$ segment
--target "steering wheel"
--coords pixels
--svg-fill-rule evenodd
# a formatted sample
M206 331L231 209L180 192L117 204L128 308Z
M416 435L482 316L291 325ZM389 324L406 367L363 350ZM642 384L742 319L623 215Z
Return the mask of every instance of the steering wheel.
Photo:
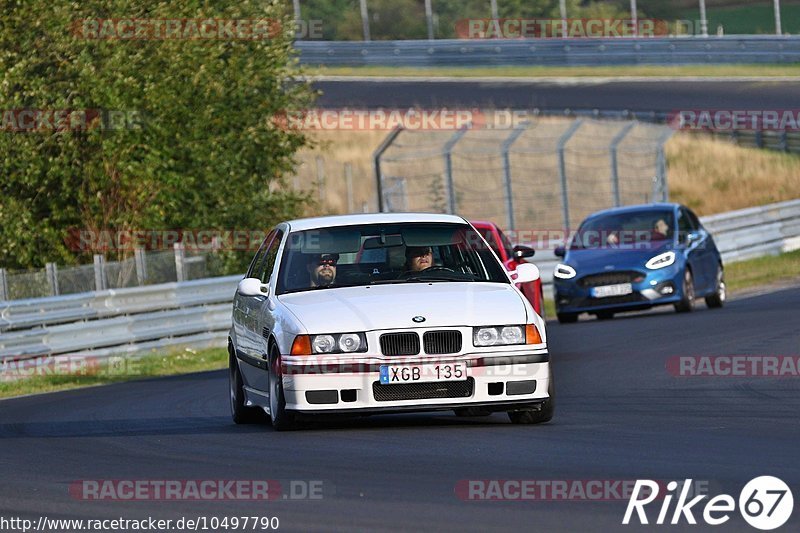
M435 272L448 272L455 273L455 270L447 267L439 266L432 266L419 271L407 271L402 274L401 277L411 277L411 276L423 274Z

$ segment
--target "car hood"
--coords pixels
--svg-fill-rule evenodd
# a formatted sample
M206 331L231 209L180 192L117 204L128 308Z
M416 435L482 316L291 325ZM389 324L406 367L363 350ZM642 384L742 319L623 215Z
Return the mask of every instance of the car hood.
M301 323L310 334L349 331L365 331L402 328L522 324L527 322L526 308L518 291L508 284L473 282L469 283L447 282L415 283L336 288L281 295L278 299ZM425 317L425 322L416 323L411 319L418 316Z
M575 268L579 275L589 272L600 272L618 270L628 270L633 269L644 270L646 261L673 248L671 241L666 241L641 249L613 249L609 248L595 249L571 249L565 258L565 263Z

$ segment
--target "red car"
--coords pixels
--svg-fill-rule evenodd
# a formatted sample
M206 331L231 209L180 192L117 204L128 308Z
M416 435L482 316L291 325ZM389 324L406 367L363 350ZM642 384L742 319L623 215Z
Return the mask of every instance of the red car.
M514 271L519 264L526 263L525 259L534 256L535 250L526 246L512 246L509 240L499 227L494 222L480 221L469 221L483 237L500 259L508 271ZM543 292L541 279L532 282L517 284L538 315L544 318L544 311Z

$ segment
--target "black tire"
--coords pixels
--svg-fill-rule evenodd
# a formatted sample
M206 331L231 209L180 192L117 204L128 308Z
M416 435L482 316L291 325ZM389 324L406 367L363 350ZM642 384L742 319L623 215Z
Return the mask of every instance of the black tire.
M724 279L724 272L722 267L720 264L717 274L715 292L710 295L705 297L705 301L708 308L722 308L726 300L726 287Z
M569 323L573 323L577 322L578 315L574 313L557 313L557 318L559 323L564 324Z
M263 411L260 408L247 406L245 400L243 381L237 361L229 347L229 391L231 414L234 423L239 424L247 424L260 423L264 421Z
M608 320L613 319L614 315L614 311L604 311L596 313L598 320Z
M684 274L683 288L682 292L683 296L680 302L674 304L675 310L680 313L690 312L694 310L695 302L695 293L692 274L690 270L687 268Z
M276 346L271 343L269 351L269 388L270 420L274 429L278 431L284 431L293 429L296 424L294 413L285 409L286 405L283 386L280 355Z
M510 411L507 413L512 424L537 424L549 422L553 418L555 405L555 392L553 375L551 367L550 373L550 377L548 389L549 398L543 402L540 410L532 410Z

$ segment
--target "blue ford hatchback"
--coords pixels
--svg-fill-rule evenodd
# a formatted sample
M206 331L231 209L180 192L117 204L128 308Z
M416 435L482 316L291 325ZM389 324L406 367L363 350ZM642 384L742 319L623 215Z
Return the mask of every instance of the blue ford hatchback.
M672 304L678 312L692 312L696 298L704 297L708 308L722 307L726 297L722 259L711 235L704 229L697 216L686 207L678 204L660 203L610 209L591 214L580 226L566 249L562 247L555 250L556 255L563 258L554 271L555 302L559 321L563 323L576 321L580 312L594 314L601 319L607 319L619 312L647 309L659 305Z

